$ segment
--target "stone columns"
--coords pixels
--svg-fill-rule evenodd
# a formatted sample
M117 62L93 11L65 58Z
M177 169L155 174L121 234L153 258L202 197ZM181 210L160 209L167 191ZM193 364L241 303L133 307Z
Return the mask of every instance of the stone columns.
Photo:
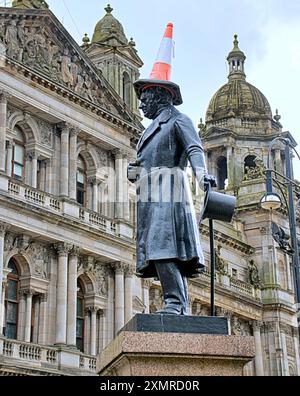
M68 255L72 248L73 247L65 243L60 243L54 246L58 253L58 270L57 289L57 293L56 332L56 344L66 344L67 338L66 330L67 326L67 297L68 265Z
M46 161L41 161L40 164L39 176L39 180L38 189L42 191L47 191L45 190L46 182Z
M58 129L58 127L57 126L54 135L54 152L52 164L52 172L51 189L51 193L58 196L60 193L60 162L61 150L60 137L60 133Z
M32 300L34 292L31 290L27 290L29 291L25 291L26 297L26 301L25 320L25 330L24 341L30 343L31 341L31 332L32 312Z
M29 186L31 186L32 182L32 167L31 156L31 152L26 152L25 159L25 184Z
M79 130L76 128L72 128L70 134L70 153L69 166L70 164L69 171L69 191L70 199L75 200L76 202L77 198L77 138Z
M2 296L0 296L0 336L3 335L4 321L4 313L5 295L5 285L6 284L2 283Z
M106 339L107 337L107 343L111 342L113 340L115 332L114 318L115 312L114 307L115 291L114 274L112 266L108 266L107 269L107 277L108 281L107 285L108 289L107 302L107 306L106 319L107 323L106 327L107 333Z
M89 308L91 313L91 335L90 350L90 354L94 356L98 355L97 354L96 346L97 334L97 313L99 309L99 307L95 307L95 306Z
M126 269L125 272L125 323L132 319L133 315L132 298L133 300L133 277L135 270L132 266L129 265Z
M13 176L12 175L12 156L13 146L11 142L9 141L7 141L6 146L7 153L6 160L6 175L9 177Z
M281 347L282 353L282 358L281 356L282 362L281 367L282 371L281 375L284 376L290 376L289 372L288 357L286 339L286 334L290 333L291 335L291 326L283 324L279 324L279 334Z
M262 349L262 344L260 328L261 329L263 323L256 320L253 324L253 330L255 342L255 348L256 352L255 361L255 366L256 376L264 376L263 358Z
M115 333L116 335L118 331L124 327L124 307L125 303L124 298L124 271L126 267L125 267L123 263L116 263L115 266Z
M45 192L50 193L52 193L53 190L51 190L52 186L53 172L53 159L48 159L44 161L45 165L45 173L46 171L45 178Z
M143 280L142 281L143 301L144 307L145 305L145 309L144 313L149 315L150 311L150 303L149 292L152 282L153 281L149 279L145 279Z
M296 370L298 376L300 376L300 358L299 339L299 335L298 328L292 328L292 335L294 343L295 356Z
M234 156L234 149L232 146L228 146L227 149L227 164L228 182L228 186L233 187L235 184L235 175Z
M94 212L98 212L99 196L98 191L99 193L99 181L95 178L91 178L90 181L93 187L92 188L93 193L92 194L92 209Z
M108 206L108 211L107 216L111 218L115 218L115 212L116 206L115 208L116 193L115 188L116 190L116 174L114 168L114 157L113 152L109 152L108 161L108 203L107 208Z
M25 323L26 303L26 296L24 290L21 290L19 293L20 302L19 303L18 322L18 329L17 336L18 340L24 341L25 337Z
M69 141L70 129L71 129L70 125L64 123L60 125L61 127L61 146L60 169L60 196L63 197L68 197L69 195Z
M91 329L90 322L90 313L89 308L86 308L85 311L85 328L84 347L84 353L86 354L90 354L90 333Z
M103 349L108 345L107 334L107 310L102 310L101 312L101 316L100 318L102 322L102 342L101 349ZM101 351L102 350L99 350L99 354Z
M37 166L38 156L36 152L32 152L31 155L31 171L32 173L31 186L36 189L37 187L37 176L38 168Z
M119 219L123 218L124 216L124 181L123 160L123 153L119 150L114 152L115 156L115 164L116 186L116 200L115 217Z
M74 248L70 254L69 262L68 281L68 285L67 287L68 291L67 304L68 308L67 313L67 345L69 346L76 347L76 325L77 311L76 313L77 307L77 270L78 262L79 248Z
M116 196L115 217L119 219L124 219L128 221L130 220L129 199L129 183L127 179L128 156L129 157L128 153L124 152L120 150L116 150L112 153L115 155L115 166L116 188Z
M33 321L34 325L32 331L32 343L37 344L38 342L38 335L40 323L40 298L38 295L38 298L34 298L33 304L34 310L34 316Z
M123 203L123 216L126 221L129 221L130 219L129 197L129 183L127 177L128 159L128 155L124 153L123 158Z
M7 101L9 97L9 96L6 92L2 91L0 91L0 173L5 173L5 168L6 164L5 161L6 139L7 117Z
M283 164L281 156L281 150L279 148L275 148L275 167L276 171L282 174L284 171L282 166Z
M4 290L3 285L3 277L4 257L4 241L6 232L9 228L9 225L5 223L0 223L0 298L3 298L0 302L0 321L1 319L0 325L3 321L4 313L4 302L2 290ZM3 333L3 328L1 325L0 328L0 335L4 334Z
M46 335L47 315L47 303L48 295L44 294L40 296L40 307L39 309L40 313L39 320L38 339L38 344L45 345L47 344Z

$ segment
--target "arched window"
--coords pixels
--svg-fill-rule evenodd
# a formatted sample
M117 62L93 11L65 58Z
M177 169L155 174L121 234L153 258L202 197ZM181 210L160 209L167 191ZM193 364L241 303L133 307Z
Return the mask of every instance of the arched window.
M221 157L217 160L218 178L218 188L219 190L223 190L226 188L228 181L228 180L227 159L225 157Z
M82 157L80 155L78 159L77 172L77 202L82 205L85 205L86 187L86 168L85 163Z
M5 336L10 339L17 339L17 326L18 322L19 300L19 273L17 265L12 258L9 262L8 267L11 271L7 278L7 287L5 301Z
M24 170L25 148L25 140L24 135L20 128L17 125L14 130L15 137L14 140L13 150L12 167L12 177L17 179L19 180L23 180L24 176Z
M123 75L123 99L125 103L129 106L131 105L130 95L131 87L131 83L130 78L127 72L124 72Z
M245 174L247 173L248 169L251 169L256 168L256 164L255 162L256 156L251 155L246 157L244 162L245 170Z
M82 352L84 352L84 299L84 293L82 284L80 280L78 280L77 285L77 315L76 336L76 343L77 349L81 351Z

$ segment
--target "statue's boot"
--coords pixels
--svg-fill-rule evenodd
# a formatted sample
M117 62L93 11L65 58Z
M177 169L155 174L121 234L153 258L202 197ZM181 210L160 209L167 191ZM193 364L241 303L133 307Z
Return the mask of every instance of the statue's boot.
M155 264L158 275L160 281L162 286L163 294L165 305L164 309L156 312L156 314L188 315L188 294L187 281L185 277L183 277L178 266L175 262L171 261L156 261Z

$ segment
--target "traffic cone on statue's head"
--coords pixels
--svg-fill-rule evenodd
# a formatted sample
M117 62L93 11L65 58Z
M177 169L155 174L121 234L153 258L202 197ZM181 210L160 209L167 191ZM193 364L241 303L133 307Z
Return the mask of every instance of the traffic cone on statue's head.
M146 90L150 87L159 86L167 90L172 93L173 99L173 103L175 106L183 103L181 94L179 86L171 81L172 58L174 53L173 30L173 23L168 23L161 45L159 50L158 55L149 79L144 79L136 81L134 85L138 98L140 99L142 92Z

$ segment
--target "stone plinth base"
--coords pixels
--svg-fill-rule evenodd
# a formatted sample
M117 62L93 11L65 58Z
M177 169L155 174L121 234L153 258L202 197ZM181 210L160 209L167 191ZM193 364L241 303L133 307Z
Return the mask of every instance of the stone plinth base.
M129 322L128 322L120 332L125 331L135 332L166 333L189 333L216 335L229 335L228 324L228 319L221 317L208 317L192 316L170 315L146 314L138 314Z
M98 361L98 373L102 376L243 376L243 367L255 357L254 337L248 337L171 333L151 333L123 331L117 337L102 353Z

